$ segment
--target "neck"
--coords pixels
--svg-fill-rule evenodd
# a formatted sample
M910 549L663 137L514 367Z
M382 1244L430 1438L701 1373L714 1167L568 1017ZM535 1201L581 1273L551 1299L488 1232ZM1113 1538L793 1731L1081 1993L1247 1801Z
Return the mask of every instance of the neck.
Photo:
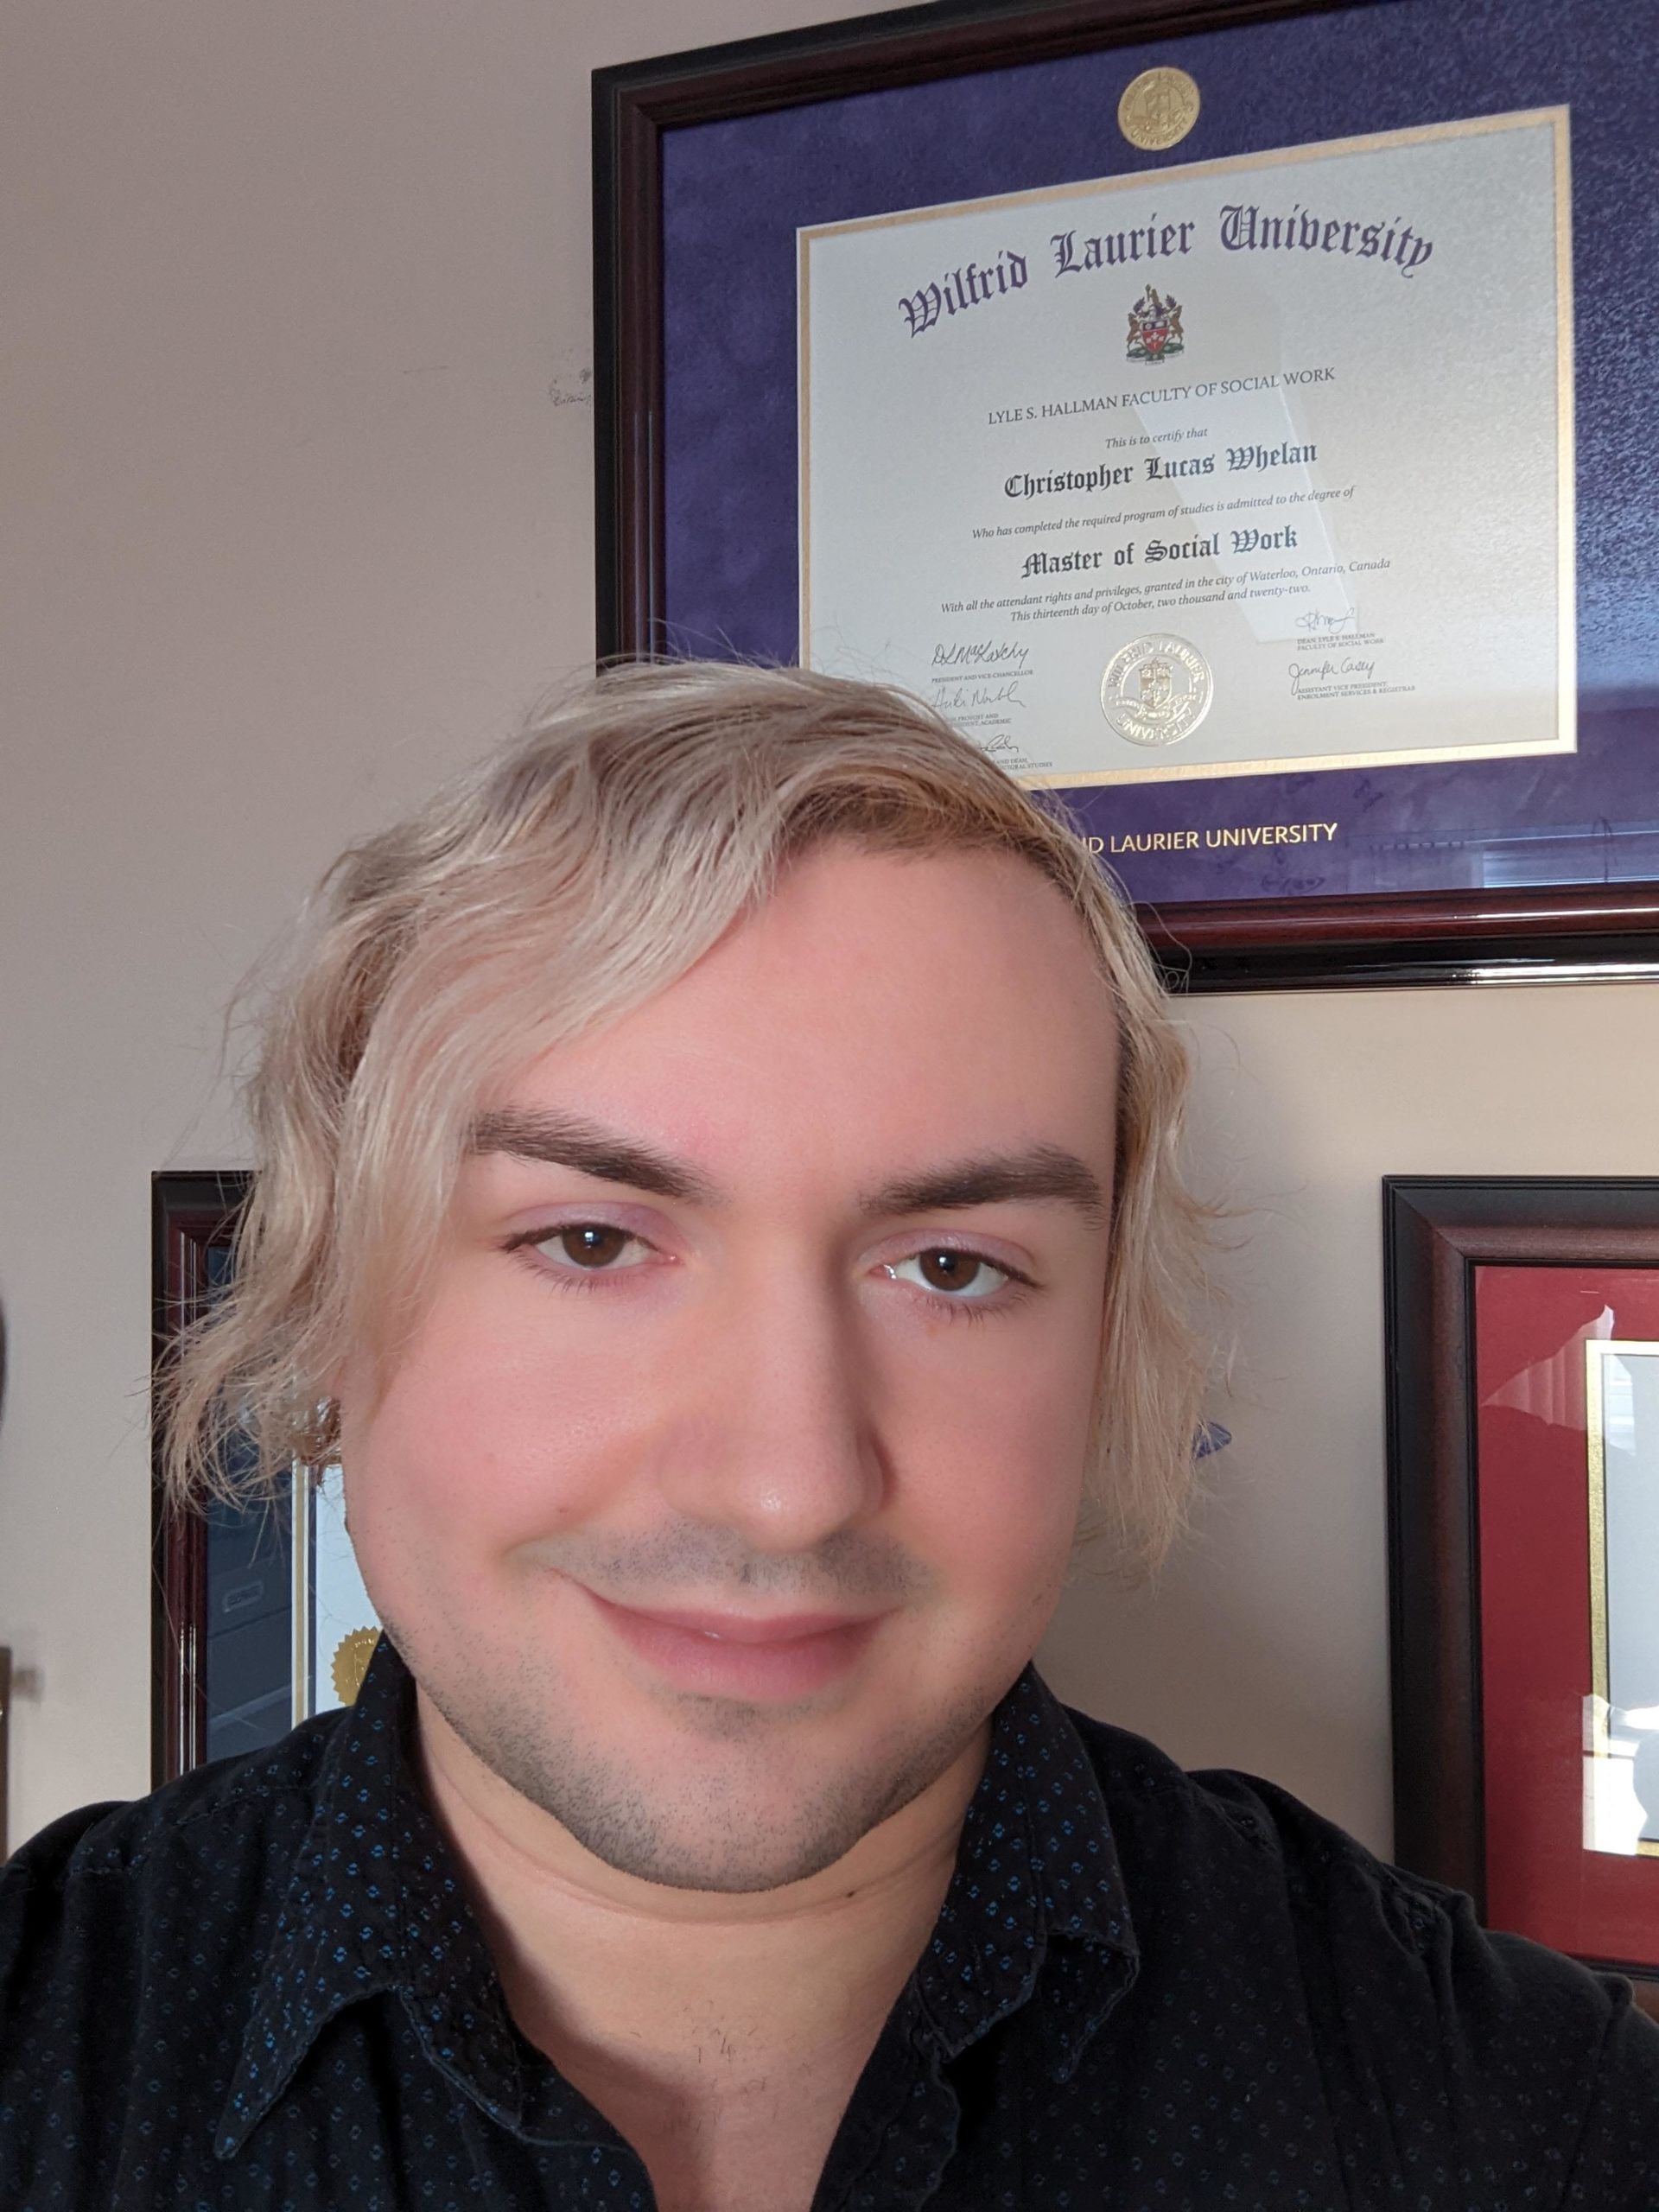
M562 1824L502 1781L474 1755L421 1694L418 1738L427 1795L463 1870L512 2012L521 2031L615 2120L619 2095L597 2094L620 2071L636 2076L659 2097L679 2078L705 2083L710 2050L730 2061L747 2051L762 2069L796 2059L814 2066L856 2051L855 2076L929 1937L952 1874L963 1817L986 1758L988 1727L916 1799L869 1832L836 1864L804 1880L752 1894L671 1889L617 1871L587 1851Z

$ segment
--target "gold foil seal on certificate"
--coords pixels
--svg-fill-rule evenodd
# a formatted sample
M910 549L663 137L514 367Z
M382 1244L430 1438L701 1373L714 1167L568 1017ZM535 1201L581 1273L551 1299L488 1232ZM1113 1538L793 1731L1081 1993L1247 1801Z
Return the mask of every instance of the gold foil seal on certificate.
M1144 72L1129 82L1119 101L1117 118L1121 132L1130 143L1144 150L1166 150L1186 137L1196 122L1201 104L1198 88L1193 78L1182 69L1160 66Z
M343 1707L355 1703L379 1638L379 1630L365 1626L348 1632L336 1647L332 1663L332 1678L335 1692Z
M1209 664L1201 652L1188 641L1167 633L1149 633L1123 646L1109 663L1102 677L1102 709L1112 728L1130 743L1149 747L1167 747L1188 735L1205 719L1213 698L1213 682Z

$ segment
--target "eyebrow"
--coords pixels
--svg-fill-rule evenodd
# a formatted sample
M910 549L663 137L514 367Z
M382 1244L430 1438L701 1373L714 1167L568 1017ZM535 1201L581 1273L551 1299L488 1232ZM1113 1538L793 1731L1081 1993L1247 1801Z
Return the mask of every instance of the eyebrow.
M504 1109L484 1114L471 1127L467 1148L473 1154L496 1153L571 1168L601 1180L624 1185L678 1201L704 1205L716 1203L720 1194L706 1178L686 1163L584 1120L544 1110Z
M867 1195L861 1204L867 1215L898 1215L969 1207L1008 1200L1053 1200L1071 1205L1093 1226L1104 1226L1109 1215L1105 1195L1098 1179L1081 1159L1057 1146L1039 1144L1021 1151L985 1154L899 1179Z
M1060 1147L1042 1143L1022 1150L979 1155L892 1180L860 1198L860 1211L869 1218L968 1208L1008 1200L1057 1201L1074 1207L1091 1226L1104 1226L1109 1212L1100 1180L1082 1160ZM470 1130L467 1149L475 1155L492 1153L569 1167L588 1175L683 1202L708 1205L720 1204L723 1194L700 1171L650 1147L580 1118L546 1110L501 1109L482 1115Z

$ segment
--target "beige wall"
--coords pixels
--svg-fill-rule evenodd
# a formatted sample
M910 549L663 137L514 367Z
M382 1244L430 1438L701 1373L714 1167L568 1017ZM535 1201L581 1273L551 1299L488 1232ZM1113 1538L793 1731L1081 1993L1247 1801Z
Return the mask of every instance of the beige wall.
M0 350L0 653L10 710L0 763L0 1270L10 1377L0 1440L0 1631L24 1670L12 1737L15 1836L80 1802L144 1787L148 1743L148 1179L151 1169L240 1158L215 1011L345 834L379 821L491 737L591 646L588 72L598 63L813 20L823 0L0 0L0 207L5 209L6 343ZM1085 1703L1160 1734L1183 1756L1264 1768L1379 1842L1388 1831L1376 1178L1387 1169L1633 1170L1652 1165L1642 1099L1659 1086L1653 998L1629 988L1243 1000L1203 1005L1200 1141L1261 1213L1235 1274L1249 1399L1225 1414L1237 1440L1217 1467L1224 1497L1154 1601L1110 1599L1079 1583L1052 1642L1055 1677Z

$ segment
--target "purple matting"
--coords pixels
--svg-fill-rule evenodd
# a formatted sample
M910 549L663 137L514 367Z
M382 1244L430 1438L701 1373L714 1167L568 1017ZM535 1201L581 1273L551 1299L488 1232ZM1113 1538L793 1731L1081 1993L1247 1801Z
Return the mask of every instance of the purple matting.
M1084 829L1111 842L1158 831L1338 820L1337 843L1111 856L1137 899L1170 902L1659 879L1659 485L1652 426L1659 293L1659 139L1652 111L1656 25L1644 0L1376 0L1340 11L1105 51L672 130L664 136L666 607L677 651L794 661L798 652L795 232L799 226L1564 102L1571 116L1577 327L1580 745L1577 756L1073 789L1064 797ZM1204 107L1191 137L1166 156L1128 148L1115 124L1121 87L1154 62L1180 62L1199 80Z

